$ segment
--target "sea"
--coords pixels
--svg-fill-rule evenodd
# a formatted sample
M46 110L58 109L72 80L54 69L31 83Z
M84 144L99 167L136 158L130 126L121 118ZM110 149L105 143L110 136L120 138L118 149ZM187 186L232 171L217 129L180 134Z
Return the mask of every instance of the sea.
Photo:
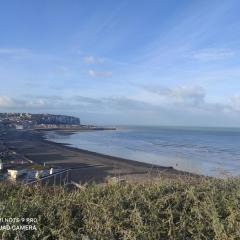
M240 128L214 128L192 127L147 127L119 126L116 130L94 131L77 132L72 134L61 134L55 131L47 133L47 139L55 142L67 144L73 147L109 155L148 163L161 166L172 167L176 169L208 176L225 177L231 177L240 176Z

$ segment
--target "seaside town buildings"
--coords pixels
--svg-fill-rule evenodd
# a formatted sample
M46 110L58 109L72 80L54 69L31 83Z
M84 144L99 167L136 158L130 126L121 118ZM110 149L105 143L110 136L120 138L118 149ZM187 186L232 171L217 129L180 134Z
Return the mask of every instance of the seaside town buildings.
M49 129L60 128L69 128L76 127L80 126L80 119L75 117L59 115L45 114L14 113L0 113L0 180L4 180L19 181L28 182L46 176L51 175L59 171L51 166L43 166L39 164L33 162L22 155L17 153L14 147L6 141L7 132L12 129L21 130L36 129L41 128L39 129L51 128Z
M32 181L35 179L40 179L48 177L52 175L61 174L66 175L66 173L58 173L65 170L54 165L47 165L47 166L35 163L24 155L18 154L17 150L7 140L7 136L8 132L16 131L47 130L58 130L56 129L65 130L115 130L115 128L109 128L99 127L92 125L81 125L80 119L76 117L62 115L44 114L16 113L0 113L0 180L11 180L25 182Z
M61 115L45 114L41 114L19 113L0 113L0 124L6 126L4 127L14 128L20 130L24 129L45 128L70 128L80 126L80 119L76 117Z

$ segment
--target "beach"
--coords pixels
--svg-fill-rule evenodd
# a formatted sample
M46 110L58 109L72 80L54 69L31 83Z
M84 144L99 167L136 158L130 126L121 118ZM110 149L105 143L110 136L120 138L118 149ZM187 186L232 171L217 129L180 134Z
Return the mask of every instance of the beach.
M74 132L71 134L63 134L58 131L48 131L46 134L48 140L59 143L67 144L73 147L116 157L138 161L154 165L168 167L173 167L178 170L184 171L206 176L217 177L229 176L230 177L239 175L240 167L240 133L239 129L233 128L215 128L193 127L171 127L157 126L153 127L141 126L127 126L123 127L119 126L115 131L88 131Z
M29 130L22 130L8 129L5 139L7 145L23 156L27 159L35 163L40 164L50 165L57 168L72 169L71 174L71 180L80 183L88 183L92 182L101 183L105 182L108 177L115 177L130 181L135 181L139 182L146 181L150 181L156 178L162 177L167 178L175 178L192 176L194 174L176 170L171 167L163 167L136 161L106 155L75 148L67 145L68 144L57 143L46 140L45 135L45 131ZM63 134L71 134L71 132L63 132Z

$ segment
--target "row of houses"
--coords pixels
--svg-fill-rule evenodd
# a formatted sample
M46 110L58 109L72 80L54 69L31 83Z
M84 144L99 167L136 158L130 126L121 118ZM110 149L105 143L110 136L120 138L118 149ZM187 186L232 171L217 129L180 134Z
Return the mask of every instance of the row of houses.
M80 126L80 119L76 117L62 115L44 114L40 114L18 113L0 113L0 124L4 126L9 128L24 129L39 128L37 127L46 128L57 128L59 127L64 128L68 128L71 126Z
M18 163L12 164L7 164L3 162L0 159L0 178L1 180L5 180L9 179L14 181L18 180L26 182L30 180L36 179L40 179L42 177L46 176L51 175L61 170L61 169L54 168L49 166L49 167L38 165L31 164L24 162L17 164Z

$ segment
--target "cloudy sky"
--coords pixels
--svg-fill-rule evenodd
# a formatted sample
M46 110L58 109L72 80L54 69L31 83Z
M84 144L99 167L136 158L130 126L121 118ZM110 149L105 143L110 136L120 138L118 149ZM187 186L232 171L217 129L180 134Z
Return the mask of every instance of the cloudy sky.
M93 0L48 0L44 1L20 0L2 0L0 4L0 112L38 112L61 113L80 116L84 123L114 124L163 125L218 126L240 126L240 2L236 0L207 1L201 0L140 0L103 1Z

